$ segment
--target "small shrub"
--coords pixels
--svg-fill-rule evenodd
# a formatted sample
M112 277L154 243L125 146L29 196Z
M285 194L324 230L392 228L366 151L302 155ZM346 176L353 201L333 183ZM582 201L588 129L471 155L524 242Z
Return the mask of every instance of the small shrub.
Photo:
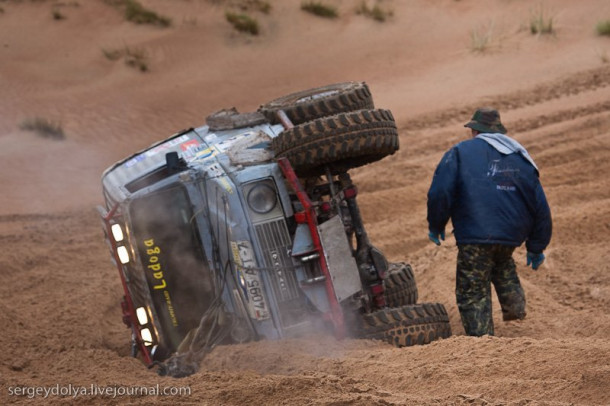
M58 8L54 8L52 11L52 15L54 20L62 20L66 18L60 11Z
M43 137L48 138L59 140L64 139L65 135L62 128L60 124L41 117L35 117L33 118L26 118L19 124L19 128L23 130L30 131L34 132Z
M329 5L325 5L319 2L310 1L308 2L303 2L301 5L301 9L312 14L322 17L329 18L338 18L338 13L335 7Z
M471 51L476 52L482 53L486 51L491 45L493 37L493 23L488 26L482 27L478 29L474 29L470 31L471 42L470 47Z
M142 48L133 48L125 47L125 53L124 55L126 65L139 69L142 73L148 71L147 56L146 51Z
M116 6L120 6L125 7L125 16L126 20L139 24L149 24L163 27L167 27L171 25L171 19L159 15L155 12L147 9L135 0L127 0L117 1L115 0L110 3Z
M147 60L148 59L146 51L142 48L130 48L126 46L122 49L118 49L112 50L102 49L102 52L107 59L112 61L116 61L123 58L126 65L136 68L143 72L148 71L148 67Z
M356 9L356 13L362 15L369 17L377 21L382 22L386 21L387 18L392 16L394 12L384 10L376 4L373 8L368 7L366 1L362 1L361 5Z
M123 56L123 54L122 50L112 50L102 49L102 52L106 58L107 59L111 61L115 61L119 59Z
M258 22L253 18L245 14L238 14L230 12L226 12L225 15L227 21L232 24L234 28L241 32L248 33L252 35L259 35L259 29Z
M605 20L607 21L601 21L597 24L596 29L598 35L606 36L610 36L610 20Z
M125 16L128 21L134 22L138 24L150 24L165 27L169 26L171 24L171 20L168 18L163 16L159 16L156 12L144 8L141 4L134 0L126 0L125 6L126 4Z
M533 12L530 19L530 26L529 24L531 34L535 35L550 34L555 34L554 25L554 17L545 17L544 9L541 6L537 11Z

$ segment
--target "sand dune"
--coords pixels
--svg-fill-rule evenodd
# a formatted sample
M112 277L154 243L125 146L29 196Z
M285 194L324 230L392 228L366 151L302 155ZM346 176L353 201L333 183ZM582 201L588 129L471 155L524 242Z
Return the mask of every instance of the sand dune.
M596 35L595 24L610 17L608 0L556 0L536 4L523 0L382 0L377 3L394 13L384 24L354 13L360 0L327 0L338 7L340 18L328 21L302 12L299 0L271 1L271 13L251 12L260 21L261 33L257 38L238 33L224 20L224 11L240 2L215 0L141 0L145 6L173 19L171 28L130 24L117 9L101 0L57 1L0 1L0 267L0 345L4 350L0 365L0 403L69 403L71 398L13 396L16 386L189 386L190 396L79 396L80 404L198 404L421 405L444 404L509 405L610 405L610 251L604 237L610 229L610 69L610 38ZM158 376L129 355L129 332L121 322L121 286L108 254L94 207L102 202L100 177L103 170L120 159L182 129L203 124L207 114L228 106L251 112L261 104L289 92L347 80L367 81L378 107L391 109L399 126L401 149L396 154L352 172L370 238L392 260L408 260L415 270L421 301L439 301L448 309L454 336L425 346L398 349L384 343L362 340L342 340L319 335L299 339L218 347L208 357L198 374L178 380ZM545 265L537 272L525 267L525 248L519 248L515 256L528 301L528 317L522 321L502 323L498 302L494 302L497 337L472 338L464 335L454 298L455 246L451 236L440 248L426 241L426 193L435 167L446 149L468 136L463 124L479 105L496 105L510 134L527 147L538 164L553 214L554 234ZM61 142L18 129L27 117L43 117L60 123L67 137ZM105 57L104 51L141 51L146 57L147 73ZM554 21L555 35L531 35L528 25L539 6ZM485 52L472 52L471 32L492 33ZM53 20L53 10L59 10L64 19Z

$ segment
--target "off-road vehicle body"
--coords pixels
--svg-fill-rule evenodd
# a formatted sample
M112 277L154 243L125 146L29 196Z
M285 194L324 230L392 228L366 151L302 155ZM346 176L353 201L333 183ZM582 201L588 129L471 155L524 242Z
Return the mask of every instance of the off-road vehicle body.
M357 190L346 171L390 155L398 149L398 133L390 110L375 109L368 87L365 83L347 82L300 92L266 103L255 113L240 114L228 109L209 116L206 125L182 131L115 164L104 172L102 179L105 207L99 208L112 256L118 268L125 294L122 304L124 321L132 330L133 355L140 354L145 364L162 363L162 371L178 377L193 372L203 355L217 344L287 337L329 328L337 337L350 336L385 339L399 346L425 343L451 334L446 311L439 303L417 304L417 289L411 267L404 263L388 264L383 254L368 241L356 200Z

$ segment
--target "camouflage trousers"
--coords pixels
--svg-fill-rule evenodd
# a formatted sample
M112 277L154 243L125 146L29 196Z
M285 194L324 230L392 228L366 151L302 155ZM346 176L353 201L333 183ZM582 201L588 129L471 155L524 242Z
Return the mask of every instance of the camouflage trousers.
M501 306L504 321L522 319L526 316L525 305L525 297L516 270L515 262L512 257L515 247L497 244L468 244L458 246L456 285L456 298L461 318L466 334L471 336L494 335L494 327L492 313L491 284L493 284Z

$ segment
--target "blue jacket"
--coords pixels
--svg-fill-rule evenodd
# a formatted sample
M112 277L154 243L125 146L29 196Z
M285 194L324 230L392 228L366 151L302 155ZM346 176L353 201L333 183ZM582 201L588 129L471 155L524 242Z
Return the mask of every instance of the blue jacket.
M428 195L428 221L430 231L437 234L444 230L447 223L451 217L457 244L501 244L519 247L525 240L527 250L534 253L541 253L549 244L552 232L552 223L550 210L544 191L540 182L537 169L519 153L504 155L482 139L474 138L455 145L446 153L436 169Z

